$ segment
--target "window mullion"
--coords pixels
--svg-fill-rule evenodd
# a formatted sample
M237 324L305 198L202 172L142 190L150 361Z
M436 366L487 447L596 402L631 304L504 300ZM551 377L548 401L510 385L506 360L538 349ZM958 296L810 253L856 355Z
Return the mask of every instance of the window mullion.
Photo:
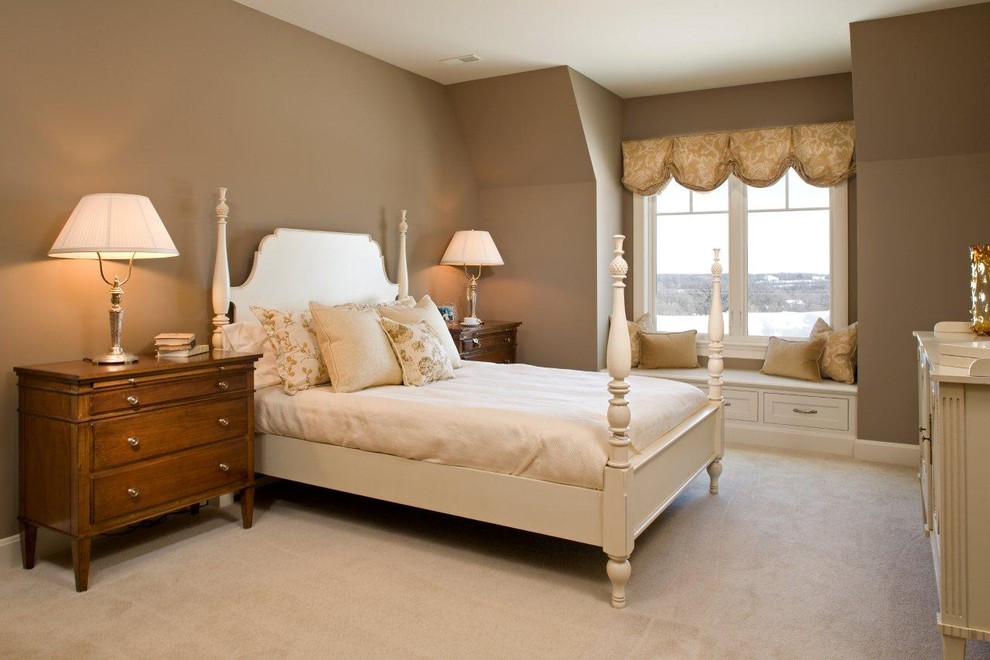
M729 248L730 260L729 295L729 335L742 336L746 334L747 318L747 276L745 229L746 186L742 181L730 176L729 195Z

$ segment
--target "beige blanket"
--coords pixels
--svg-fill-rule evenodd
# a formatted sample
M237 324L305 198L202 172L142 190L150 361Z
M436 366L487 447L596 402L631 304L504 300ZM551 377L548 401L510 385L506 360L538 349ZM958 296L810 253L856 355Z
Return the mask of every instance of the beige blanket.
M334 393L326 387L308 389L289 397L277 385L256 392L256 429L260 432L293 437L408 458L478 469L601 490L609 436L606 416L608 405L607 374L516 365L465 362L452 379L419 387L385 386L352 393ZM668 380L630 376L631 444L638 453L708 401L704 393L694 386Z

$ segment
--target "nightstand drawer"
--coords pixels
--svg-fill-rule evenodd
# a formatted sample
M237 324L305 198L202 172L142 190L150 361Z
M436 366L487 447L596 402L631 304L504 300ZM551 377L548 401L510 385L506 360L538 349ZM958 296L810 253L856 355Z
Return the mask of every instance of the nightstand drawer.
M462 359L471 361L490 362L495 363L510 364L515 362L515 346L508 346L503 348L499 347L489 350L485 350L466 352L462 354Z
M206 404L189 404L147 413L124 416L92 423L93 470L97 471L229 438L245 437L248 425L247 402L243 397L218 401Z
M217 490L228 485L249 483L249 473L247 439L239 439L206 448L181 453L174 456L139 464L131 468L92 478L93 523L124 516L130 516L172 501L179 502L193 495Z
M460 352L467 352L482 349L506 346L515 346L516 339L514 332L510 333L504 333L503 332L485 335L479 335L474 337L464 338L460 339Z
M836 398L772 393L767 392L764 396L764 422L768 423L815 428L827 430L845 431L849 430L849 400L842 398Z
M227 392L244 391L247 386L247 375L245 371L223 371L217 370L199 377L181 380L170 380L142 385L126 386L96 393L91 396L90 414L97 414L122 410L138 410L145 406Z
M740 390L724 388L723 392L725 415L725 419L729 420L753 422L758 422L759 416L758 405L759 397L758 392L749 390Z

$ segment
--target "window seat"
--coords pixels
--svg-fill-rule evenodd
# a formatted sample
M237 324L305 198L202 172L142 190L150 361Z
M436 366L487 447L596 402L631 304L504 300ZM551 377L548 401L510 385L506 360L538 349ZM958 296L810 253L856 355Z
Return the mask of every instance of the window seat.
M755 370L725 369L723 376L723 394L725 405L726 441L794 449L799 449L853 456L857 437L857 385L825 380L819 383L775 376L769 376ZM705 368L683 369L634 369L632 375L669 379L689 383L707 389L708 372Z

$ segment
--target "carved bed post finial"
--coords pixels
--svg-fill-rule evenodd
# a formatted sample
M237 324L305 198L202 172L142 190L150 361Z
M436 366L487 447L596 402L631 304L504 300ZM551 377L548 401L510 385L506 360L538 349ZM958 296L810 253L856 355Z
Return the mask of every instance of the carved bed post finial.
M217 221L217 240L212 289L212 303L214 314L212 322L214 328L211 340L211 346L213 350L219 350L223 348L222 326L229 324L230 320L227 315L230 303L230 284L226 240L226 227L229 208L226 202L226 196L227 188L221 187L219 191L219 201L215 210Z
M618 609L626 605L625 587L631 574L630 555L634 544L631 528L624 522L628 517L628 495L633 475L629 455L629 427L631 417L626 396L630 389L626 379L631 369L631 349L625 308L624 289L628 266L622 255L623 235L614 235L614 256L609 265L609 276L613 279L612 287L613 301L606 355L608 373L612 377L607 387L611 396L607 416L610 434L608 459L605 470L604 503L604 539L603 548L608 557L607 573L612 585L612 605Z
M399 231L399 258L397 274L397 283L399 287L398 296L400 298L408 296L408 274L406 250L406 238L408 227L406 219L406 211L404 208L401 212L401 219L398 227Z
M723 347L724 327L721 300L721 283L722 267L719 260L720 248L714 248L714 256L711 271L713 279L712 288L712 297L709 315L709 355L708 359L709 385L709 401L722 402ZM724 451L724 429L719 429L718 454L716 458L707 468L710 478L710 493L717 494L719 489L718 482L722 470L721 461ZM724 410L719 410L718 416L719 424L724 424Z

